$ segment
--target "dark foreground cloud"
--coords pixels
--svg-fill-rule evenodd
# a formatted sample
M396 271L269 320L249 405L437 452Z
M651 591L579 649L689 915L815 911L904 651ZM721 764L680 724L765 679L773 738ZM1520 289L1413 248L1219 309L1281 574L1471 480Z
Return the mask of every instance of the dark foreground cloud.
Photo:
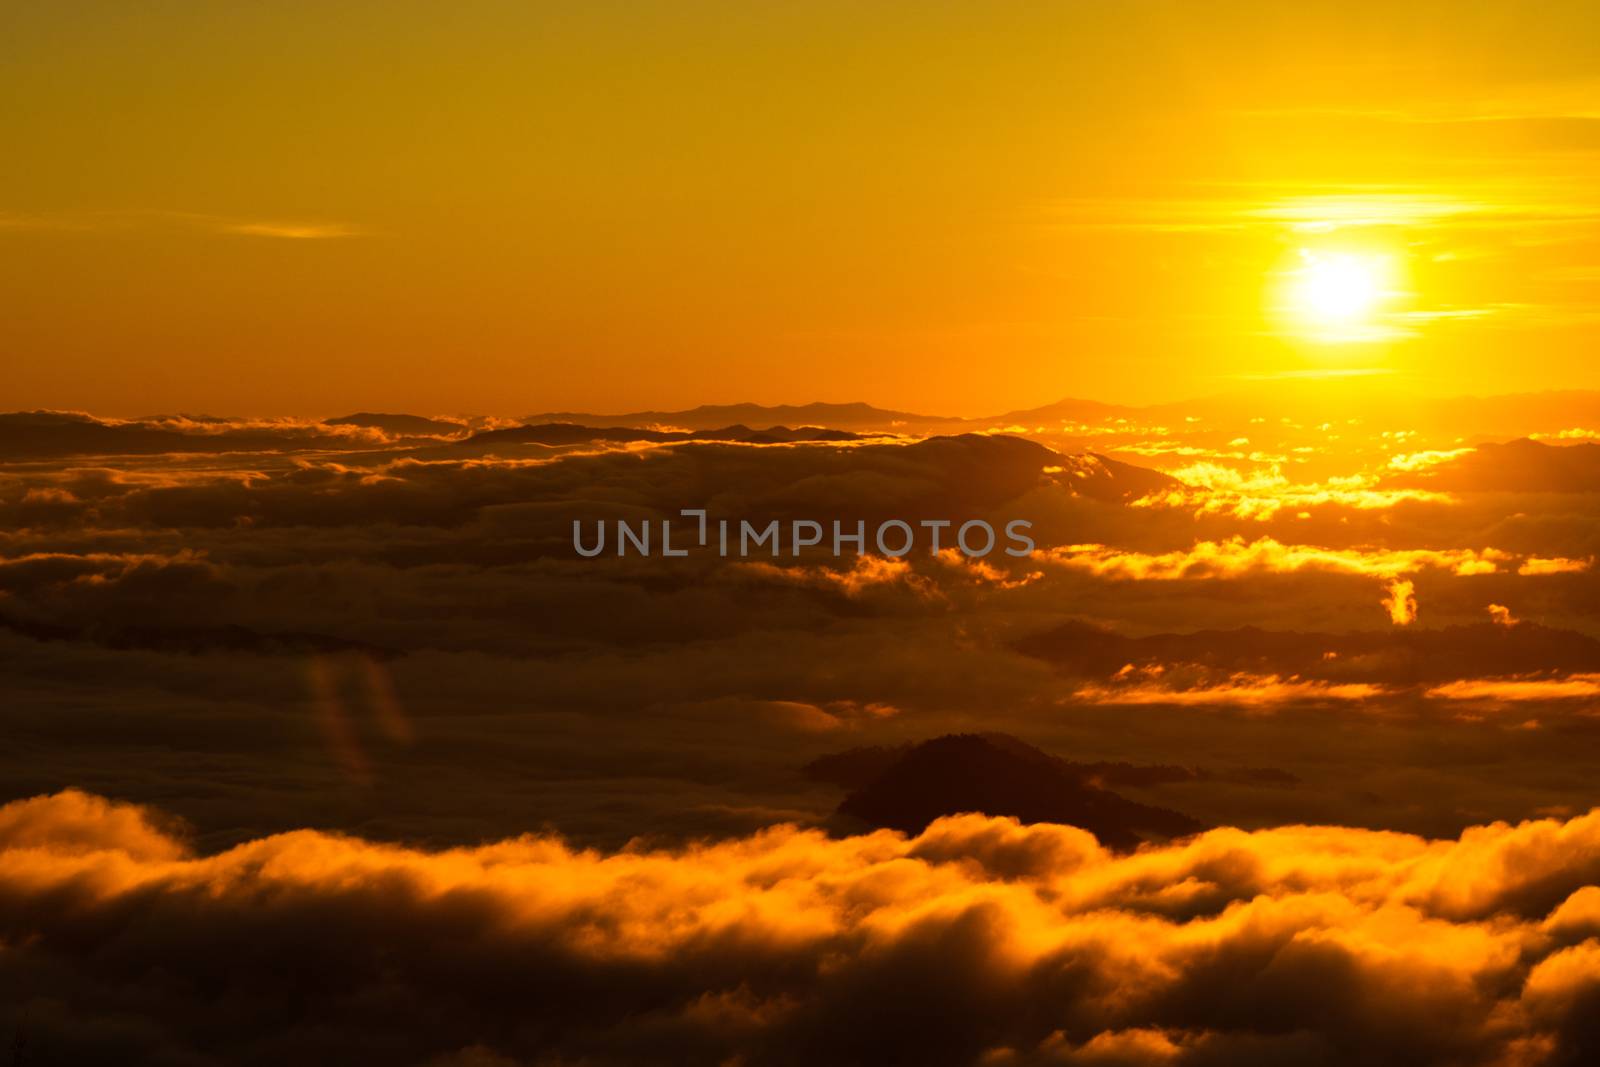
M839 839L782 825L744 838L671 850L579 851L552 837L526 837L446 851L424 851L304 830L250 841L216 855L196 855L158 814L71 791L0 807L0 1021L30 1063L992 1064L1584 1064L1599 1054L1600 811L1572 820L1483 825L1451 841L1334 827L1212 831L1182 842L1118 856L1077 829L968 815L941 820L913 839L889 832Z

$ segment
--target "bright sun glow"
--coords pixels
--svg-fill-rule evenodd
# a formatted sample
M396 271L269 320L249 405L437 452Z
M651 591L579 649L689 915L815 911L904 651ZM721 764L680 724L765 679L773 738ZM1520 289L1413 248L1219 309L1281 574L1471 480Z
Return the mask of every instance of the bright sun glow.
M1303 251L1304 266L1296 273L1293 289L1293 301L1300 314L1313 321L1333 325L1353 325L1367 321L1386 296L1388 265L1383 257L1347 253L1325 254Z
M1284 273L1283 307L1294 324L1295 332L1319 341L1376 340L1393 332L1385 323L1386 305L1398 295L1395 259L1387 253L1321 250L1301 248L1295 265Z

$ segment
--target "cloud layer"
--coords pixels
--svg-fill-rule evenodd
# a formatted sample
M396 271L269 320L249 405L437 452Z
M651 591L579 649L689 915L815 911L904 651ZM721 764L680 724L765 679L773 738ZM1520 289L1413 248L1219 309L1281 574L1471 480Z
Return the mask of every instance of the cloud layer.
M942 820L914 839L884 832L840 840L782 825L745 838L669 850L582 851L540 835L436 852L305 831L252 840L216 855L196 855L157 813L74 791L0 807L0 980L9 991L0 1019L49 1062L94 1062L116 1047L122 1063L310 1062L886 1064L1575 1064L1593 1061L1600 981L1600 811L1572 820L1483 825L1449 841L1334 827L1210 831L1183 843L1117 856L1073 828L964 815Z

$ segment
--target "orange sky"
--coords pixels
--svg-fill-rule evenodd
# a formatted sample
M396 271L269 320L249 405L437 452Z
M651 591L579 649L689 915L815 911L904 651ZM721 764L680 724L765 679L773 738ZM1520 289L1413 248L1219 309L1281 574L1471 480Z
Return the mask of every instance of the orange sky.
M14 4L0 9L0 113L7 139L0 191L0 407L326 414L352 409L518 412L858 399L924 411L980 415L1075 395L1144 403L1228 389L1244 379L1367 370L1385 387L1451 394L1600 386L1593 353L1600 302L1600 18L1591 4L1410 4L522 3L398 3ZM1282 303L1285 281L1312 256L1353 251L1394 265L1396 281L1360 333L1331 340Z

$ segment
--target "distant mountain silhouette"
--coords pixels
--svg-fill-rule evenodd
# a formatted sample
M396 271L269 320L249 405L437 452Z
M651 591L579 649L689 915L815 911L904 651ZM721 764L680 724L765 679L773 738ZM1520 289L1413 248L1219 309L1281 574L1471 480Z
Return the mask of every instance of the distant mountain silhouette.
M81 455L151 455L171 453L276 452L311 449L343 450L378 447L382 444L358 442L343 434L318 432L305 424L287 425L281 430L255 425L233 425L234 420L207 416L181 416L184 421L203 428L189 431L160 424L160 416L144 421L114 422L72 412L39 411L0 413L0 457L37 459ZM461 432L464 427L438 422L453 434ZM324 425L369 425L349 421ZM393 416L398 419L417 418L412 416Z
M1065 398L1054 402L1037 407L1012 411L974 421L1007 425L1014 424L1027 429L1040 425L1047 427L1065 422L1098 423L1111 418L1140 414L1141 408L1078 398Z
M971 812L1014 817L1024 822L1050 822L1077 826L1091 832L1107 847L1129 850L1144 841L1166 839L1200 831L1204 825L1178 812L1130 801L1104 788L1082 766L1061 761L1015 738L1001 734L964 734L943 736L902 749L861 750L816 761L806 769L815 779L837 781L841 772L857 786L838 807L842 825L857 823L914 834L942 816Z
M465 445L483 445L499 443L531 443L545 445L566 445L593 441L622 442L648 441L657 442L719 441L762 444L819 441L846 441L859 439L862 435L847 431L813 426L794 428L779 426L756 430L744 425L734 425L708 430L685 431L630 427L588 426L570 423L547 423L480 432L461 442Z
M466 424L408 414L395 414L358 412L350 415L322 420L327 425L339 426L345 425L376 429L394 436L455 436L463 433L467 430Z
M643 411L610 415L570 412L547 412L523 417L524 424L568 423L597 427L645 427L702 430L738 425L760 428L806 426L854 430L891 430L897 428L907 432L925 432L934 426L955 427L968 420L953 417L933 416L878 408L865 403L815 403L768 406L755 404L705 405L679 411Z
M1600 444L1550 445L1523 438L1502 444L1482 444L1470 452L1434 467L1392 478L1391 484L1407 487L1422 487L1453 491L1568 492L1600 491Z
M1305 429L1327 420L1359 419L1365 425L1421 432L1471 442L1600 426L1600 392L1569 391L1489 397L1424 398L1360 388L1360 382L1288 380L1256 383L1221 395L1137 407L1076 398L980 417L942 416L878 407L862 402L764 406L750 403L706 405L675 411L648 410L617 414L554 412L526 416L522 421L531 430L558 424L604 429L701 432L743 427L759 432L815 427L861 434L890 433L916 436L1004 430L1072 438L1079 423L1106 428L1123 419L1129 426L1161 426L1174 441L1188 435L1229 433L1264 416ZM34 411L0 414L0 456L37 458L61 455L239 451L352 446L347 439L298 434L292 438L257 426L229 427L234 420L203 416L186 416L187 422L214 427L211 433L190 433L157 419L117 422L74 413ZM1463 488L1587 489L1595 487L1594 461L1578 454L1556 462L1575 464L1574 470L1545 471L1548 462L1522 457L1532 481L1522 483L1500 466L1518 469L1518 459L1491 462L1490 454L1423 472L1396 476L1396 483L1445 485L1458 478ZM358 426L402 437L458 437L467 423L408 414L361 412L325 420L328 427Z
M149 454L182 450L186 435L174 431L154 430L143 426L107 425L89 417L68 413L44 412L0 413L0 456L33 458L77 454Z
M1081 622L1071 622L1014 643L1019 652L1048 661L1071 676L1104 679L1130 664L1135 667L1192 664L1220 671L1288 675L1333 682L1361 682L1399 684L1433 684L1459 679L1555 672L1600 672L1600 641L1581 633L1521 622L1511 627L1489 624L1428 629L1411 628L1329 633L1265 630L1253 627L1128 637Z
M1327 420L1360 419L1366 425L1463 437L1469 440L1495 439L1581 427L1600 428L1600 391L1558 391L1483 397L1418 397L1396 390L1375 391L1359 377L1350 379L1277 379L1252 383L1225 393L1147 405L1127 405L1069 397L1042 405L983 416L944 416L881 408L862 402L764 406L756 404L707 405L676 411L651 410L612 415L572 412L548 412L524 417L524 423L571 423L600 427L665 427L692 430L713 429L735 423L755 427L813 425L864 432L948 433L1017 427L1024 431L1062 432L1064 423L1105 424L1120 417L1134 423L1182 428L1188 419L1236 428L1255 418L1287 419L1309 427Z
M108 423L82 414L53 412L20 412L0 414L0 457L37 458L77 455L149 455L167 453L202 453L348 447L348 440L335 436L303 435L292 437L263 430L225 430L220 432L190 433L137 423Z

